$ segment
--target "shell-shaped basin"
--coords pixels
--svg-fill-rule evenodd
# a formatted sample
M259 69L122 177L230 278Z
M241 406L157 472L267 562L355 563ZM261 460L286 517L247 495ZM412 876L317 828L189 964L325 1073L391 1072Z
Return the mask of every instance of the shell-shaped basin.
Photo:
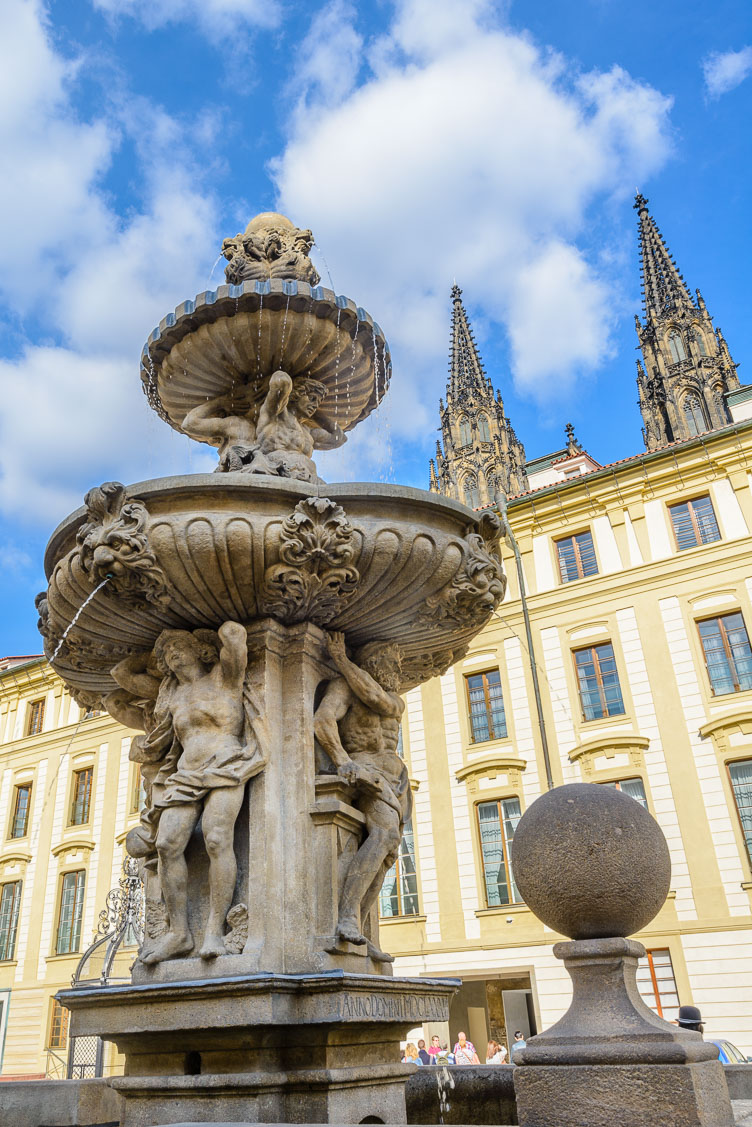
M245 623L270 616L286 624L308 621L327 629L344 631L351 647L378 640L398 642L403 656L403 690L430 678L458 659L504 595L505 582L498 551L498 520L491 514L479 515L452 500L411 488L379 484L338 484L321 487L283 479L230 473L159 479L124 487L111 482L87 494L87 507L72 514L54 531L44 560L50 589L38 602L47 657L84 704L96 701L114 687L109 671L120 658L151 648L164 628L216 628L228 619Z
M248 281L236 286L225 285L183 303L155 329L144 347L141 360L141 380L150 406L176 430L181 431L186 413L207 401L247 387L256 401L264 397L271 374L281 368L293 378L304 375L323 384L327 390L317 413L347 432L370 414L386 393L392 373L389 349L381 330L368 313L348 299L322 287L295 280L272 279L265 281Z

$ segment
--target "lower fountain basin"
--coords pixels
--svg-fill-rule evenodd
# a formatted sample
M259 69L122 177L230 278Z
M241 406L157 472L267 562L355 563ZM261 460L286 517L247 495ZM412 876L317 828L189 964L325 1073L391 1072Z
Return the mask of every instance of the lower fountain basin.
M109 669L124 656L150 649L164 628L216 628L228 619L246 623L264 616L286 623L309 621L330 630L344 631L351 647L374 641L399 642L403 657L403 691L428 679L456 662L504 596L506 583L498 552L498 519L492 514L476 514L458 502L411 488L379 484L315 485L283 479L230 473L158 479L126 487L111 482L87 494L87 506L68 517L52 535L44 560L50 588L38 601L47 657L83 704L93 705L114 686Z

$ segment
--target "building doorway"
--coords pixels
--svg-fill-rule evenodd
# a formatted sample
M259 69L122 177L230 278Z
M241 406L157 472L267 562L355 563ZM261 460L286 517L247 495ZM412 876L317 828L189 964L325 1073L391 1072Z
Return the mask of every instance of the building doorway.
M520 1030L526 1039L538 1033L534 990L529 973L514 973L491 978L463 978L461 987L450 1003L449 1029L450 1049L461 1029L475 1045L480 1061L484 1064L487 1042L492 1039L505 1046L510 1054L515 1031Z

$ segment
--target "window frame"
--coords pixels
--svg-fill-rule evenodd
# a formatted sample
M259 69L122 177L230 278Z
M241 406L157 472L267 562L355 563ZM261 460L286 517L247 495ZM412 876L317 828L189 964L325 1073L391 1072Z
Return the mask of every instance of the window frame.
M709 424L706 406L698 392L694 390L688 390L681 399L680 407L686 424L690 432L693 437L703 433L709 429ZM698 421L696 411L694 406L690 405L690 401L695 401L699 409L702 420L702 426L698 428Z
M600 574L598 557L591 527L585 527L578 532L574 532L566 536L553 539L559 575L559 582L561 586L587 578L591 578ZM571 579L565 578L562 571L562 561L558 545L570 542L572 542L578 571L578 575ZM596 570L585 575L582 565L582 557L579 544L577 544L577 537L587 536L589 536Z
M70 1011L59 1002L56 998L52 996L51 1000L46 1047L50 1051L58 1052L67 1050L69 1039L69 1027ZM53 1035L57 1024L63 1034L53 1043ZM59 1017L59 1023L55 1020Z
M490 422L485 412L480 412L477 419L477 428L480 441L490 443L492 440ZM484 434L484 428L483 424L485 424L485 429L486 433Z
M721 632L723 647L732 677L734 686L731 692L716 693L710 671L707 654L700 628L701 623L716 621L722 623L724 619L738 614L741 618L748 645L752 653L752 645L742 610L739 609L695 619L696 630L705 665L708 683L712 697L730 696L737 693L752 691L752 686L743 689L737 679L738 675L734 656L728 641L727 628L723 626Z
M80 950L87 879L87 868L81 868L66 871L60 874L57 904L56 924L54 935L54 952L56 956L66 957L79 954ZM63 900L66 878L71 876L78 876L75 887L68 935L70 946L68 950L64 951L59 950L60 946L63 905ZM80 902L80 909L78 923L78 934L74 947L73 942L76 930L76 908Z
M30 819L32 794L33 794L33 780L16 783L14 786L14 794L11 809L11 814L7 834L7 840L21 840L28 835ZM24 827L22 833L14 833L14 824L18 816L18 809L20 793L23 790L28 790L28 795L25 813Z
M509 801L517 801L520 813L519 821L524 813L520 793L512 793L497 797L485 797L474 802L475 818L480 864L480 871L483 893L483 903L486 910L495 911L525 904L514 879L511 861L511 853L504 829L505 818L501 809L503 804ZM481 827L480 806L496 805L499 823L502 852L507 888L512 897L517 896L502 904L489 904L488 885Z
M731 775L731 767L739 763L750 763L752 766L752 756L748 755L729 760L725 762L726 771L733 804L743 843L748 868L752 871L752 835L748 843L747 840L745 829L735 790L733 779Z
M682 334L678 328L671 328L668 333L667 338L667 342L671 358L671 363L676 364L685 362L688 358L686 344ZM674 343L678 341L678 346Z
M43 696L29 701L25 730L25 736L28 737L41 734L43 730L46 708L46 697ZM38 712L35 712L38 706Z
M700 547L708 544L717 543L723 539L721 531L710 492L673 502L667 505L676 547L678 552L689 550L694 547ZM706 499L708 500L718 535L714 540L702 540L699 523L692 507L693 503ZM688 512L693 530L698 538L694 544L680 545L674 520L673 512L684 505L688 506Z
M20 906L23 893L23 881L20 877L16 879L0 882L0 908L1 908L6 887L13 887L17 890L14 894L9 913L9 923L6 941L6 954L2 954L2 935L0 931L0 963L14 962L18 933L18 921L20 913ZM0 923L3 918L0 914Z
M412 919L420 915L420 904L418 884L417 863L415 843L415 828L411 816L404 824L397 857L385 876L379 891L378 912L380 920L390 920L403 918ZM406 850L412 861L414 871L413 875L415 879L415 911L404 911L404 897L402 883L403 879L402 868L404 838L409 835L413 848ZM396 883L398 911L391 915L381 915L381 892L393 869Z
M664 1017L664 1008L661 999L660 991L653 958L654 954L666 952L668 954L669 964L671 968L672 980L675 988L673 992L676 996L677 1000L677 1009L680 1003L679 992L670 947L657 947L655 948L646 949L645 957L647 960L654 995L656 1003L655 1013L664 1020L671 1020ZM642 999L649 1008L652 1009L643 997ZM642 996L638 986L638 993Z
M71 791L68 827L89 825L91 817L91 802L93 789L94 765L90 765L76 769L72 772L71 783ZM88 774L88 787L82 803L85 807L85 817L80 820L75 820L76 809L79 799L78 788L81 777Z
M599 785L611 786L637 801L649 811L649 806L647 796L647 791L644 778L640 774L636 774L614 779L603 780ZM640 784L643 792L644 804L638 799L634 799L634 796L623 790L622 783L629 783L637 780Z
M576 692L580 705L581 723L590 723L600 720L607 720L617 716L625 716L627 712L626 704L619 674L619 667L613 642L610 638L609 640L576 647L570 650L574 675ZM610 647L613 660L621 705L621 711L604 711L598 716L588 717L585 712L585 708L576 657L579 652L594 651L606 646ZM592 662L596 675L599 698L603 706L607 705L600 664L600 657Z
M465 685L466 711L470 738L469 742L474 745L479 744L487 744L497 740L509 739L509 729L504 702L504 693L501 676L501 670L498 665L481 671L475 671L463 673L463 677ZM469 679L478 676L483 678L484 701L489 735L486 739L477 739L474 732L471 704ZM504 734L499 736L494 730L489 689L487 678L489 673L498 673L501 708L503 718Z
M472 445L473 440L472 435L472 424L470 419L466 416L462 416L458 421L457 425L458 429L459 444L462 449ZM467 435L470 435L466 439L463 433L465 428L467 428Z

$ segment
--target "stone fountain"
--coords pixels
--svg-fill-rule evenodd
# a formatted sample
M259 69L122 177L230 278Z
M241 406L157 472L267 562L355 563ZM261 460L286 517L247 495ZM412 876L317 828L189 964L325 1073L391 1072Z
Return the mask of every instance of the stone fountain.
M391 956L380 947L376 899L411 810L411 784L396 748L405 692L457 662L505 594L496 518L413 488L372 484L324 485L313 460L314 450L338 447L384 397L392 374L388 348L380 328L362 308L322 287L309 257L313 237L280 215L264 214L223 246L228 284L182 304L154 330L142 354L141 376L149 404L171 427L218 449L216 473L98 486L52 535L45 558L49 587L37 600L47 656L81 705L100 706L137 731L129 756L140 765L148 797L139 825L127 835L126 848L139 862L146 887L146 930L129 985L63 991L59 997L72 1010L72 1034L103 1036L125 1055L125 1075L110 1081L123 1097L123 1126L190 1121L404 1122L404 1081L411 1068L399 1062L398 1040L416 1023L446 1020L453 981L393 977Z

